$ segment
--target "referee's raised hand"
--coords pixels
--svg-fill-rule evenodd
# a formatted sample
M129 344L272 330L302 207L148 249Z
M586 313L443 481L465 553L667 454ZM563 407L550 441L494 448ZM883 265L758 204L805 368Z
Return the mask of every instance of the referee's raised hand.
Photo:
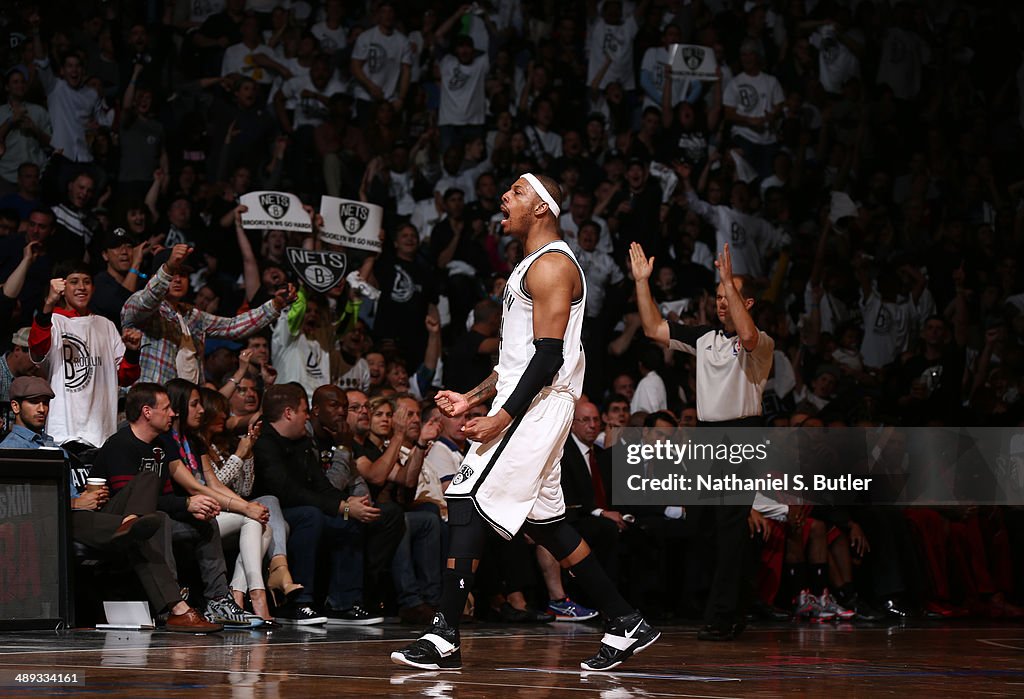
M718 255L718 259L714 263L719 272L720 281L724 284L732 284L733 277L730 248L728 242L723 246L723 251Z
M635 282L643 282L649 279L653 271L654 263L654 257L648 258L646 257L641 245L638 243L632 242L629 249L631 268Z

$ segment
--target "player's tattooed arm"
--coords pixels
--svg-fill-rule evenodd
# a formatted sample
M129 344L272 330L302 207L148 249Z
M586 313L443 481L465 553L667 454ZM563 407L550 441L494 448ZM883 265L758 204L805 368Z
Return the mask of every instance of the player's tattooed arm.
M470 407L482 404L488 402L496 396L496 385L498 378L497 372L492 372L484 381L475 388L466 394L466 397Z
M454 417L466 413L470 408L490 401L496 394L496 384L498 376L496 372L492 372L480 385L465 394L457 393L453 391L439 391L435 397L435 402L443 414L449 417Z

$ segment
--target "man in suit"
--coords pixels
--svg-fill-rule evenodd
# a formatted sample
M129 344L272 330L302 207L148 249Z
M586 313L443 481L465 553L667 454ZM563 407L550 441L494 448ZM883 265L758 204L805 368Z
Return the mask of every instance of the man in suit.
M576 405L570 436L565 445L561 461L561 481L566 507L566 519L590 544L610 578L616 579L618 563L619 533L629 526L621 513L611 508L611 461L594 442L601 430L601 418L598 408L592 402L582 399Z

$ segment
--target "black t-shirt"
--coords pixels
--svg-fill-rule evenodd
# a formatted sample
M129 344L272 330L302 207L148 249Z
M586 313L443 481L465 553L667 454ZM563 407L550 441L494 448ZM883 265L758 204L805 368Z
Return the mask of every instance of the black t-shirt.
M466 219L452 258L453 261L460 261L471 265L479 275L486 276L491 273L489 257L480 239L474 236L471 221ZM435 262L451 242L455 235L453 228L448 218L437 223L432 231L430 243L430 255Z
M374 329L375 339L391 338L395 340L408 366L411 375L422 362L427 338L427 333L424 322L429 305L436 304L438 296L432 270L421 264L404 260L390 254L381 257L375 265L374 273L378 281L381 292Z
M370 495L374 503L383 502L401 502L400 489L397 483L389 482L379 486L367 481L370 491ZM375 445L367 438L364 444L354 443L353 448L353 456L355 460L364 457L374 462L383 455L383 451Z
M90 310L97 314L105 317L112 321L119 330L121 329L121 310L132 294L106 270L94 275L94 293L90 303ZM140 289L146 284L141 279L138 285Z
M109 438L100 449L95 457L90 476L106 478L112 496L126 486L137 474L148 471L156 473L163 481L162 495L158 498L158 508L172 514L185 512L185 498L173 494L170 482L168 465L173 456L159 440L147 443L136 437L129 426L125 426Z

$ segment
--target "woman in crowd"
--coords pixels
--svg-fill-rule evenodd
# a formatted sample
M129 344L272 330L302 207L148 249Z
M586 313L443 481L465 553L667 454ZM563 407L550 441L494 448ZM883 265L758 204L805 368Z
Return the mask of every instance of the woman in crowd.
M249 593L255 615L265 621L272 621L267 603L262 561L272 539L270 528L264 526L269 522L270 514L268 508L259 502L248 502L221 482L215 471L205 441L199 436L204 413L199 386L183 379L172 379L166 386L175 415L170 433L162 438L171 456L170 473L176 488L190 496L202 494L214 498L222 509L216 520L222 536L239 533L239 552L230 585L237 602L242 602L245 592ZM250 430L241 454L251 454L254 436Z
M241 438L231 435L225 427L229 412L227 399L219 392L204 388L199 390L203 413L200 423L200 437L208 451L207 456L219 481L243 498L250 498L255 476L253 446L259 434L260 424L256 424ZM302 586L293 582L287 559L287 528L278 499L271 495L256 497L253 502L263 505L269 512L268 528L271 534L270 544L266 554L270 561L268 585L276 605L280 606L287 597L300 590Z

